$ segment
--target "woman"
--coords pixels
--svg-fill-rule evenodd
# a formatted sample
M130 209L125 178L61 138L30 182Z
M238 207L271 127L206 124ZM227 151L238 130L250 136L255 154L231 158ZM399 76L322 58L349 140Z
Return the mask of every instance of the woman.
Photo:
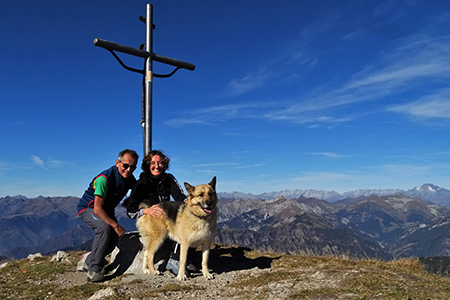
M137 218L145 214L151 215L155 217L159 217L162 211L158 206L161 201L170 201L170 195L176 201L185 201L187 198L175 177L171 174L166 172L169 168L170 159L164 155L161 151L153 150L144 157L142 164L142 172L139 179L135 185L128 201L127 211L129 218ZM139 206L143 201L150 208L139 209Z
M163 210L157 206L163 201L170 201L170 196L176 201L185 201L187 198L175 177L171 174L166 172L169 168L170 159L161 152L157 150L153 150L144 157L142 164L142 172L132 191L127 204L127 213L129 217L135 219L146 214L155 217L159 217ZM174 247L167 265L167 266L173 273L178 274L179 258L179 244L170 241L170 245ZM148 208L139 208L141 203L145 203ZM195 267L190 265L187 269L195 270Z

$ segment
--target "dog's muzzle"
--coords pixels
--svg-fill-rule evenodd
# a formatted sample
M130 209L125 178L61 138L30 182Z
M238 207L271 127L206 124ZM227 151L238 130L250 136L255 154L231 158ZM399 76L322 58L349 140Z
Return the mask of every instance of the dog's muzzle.
M197 204L202 208L202 209L205 213L210 214L212 212L213 208L212 202L208 200L209 201L205 201L205 206L204 206L200 203Z

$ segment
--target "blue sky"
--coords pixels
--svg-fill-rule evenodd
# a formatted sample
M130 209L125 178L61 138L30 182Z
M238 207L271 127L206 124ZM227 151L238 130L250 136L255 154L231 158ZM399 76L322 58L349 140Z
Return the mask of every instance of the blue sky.
M450 189L450 2L434 0L388 1L234 1L181 1L153 0L153 49L155 53L196 64L195 71L180 70L169 79L155 78L153 85L153 148L163 150L171 159L170 171L182 182L186 181L195 185L208 182L217 175L219 191L259 193L289 189L316 189L343 192L361 188L394 188L409 189L429 182ZM81 196L92 178L113 164L119 151L128 148L136 149L142 158L143 149L141 123L141 75L123 69L109 52L92 44L95 37L138 48L145 40L145 24L138 19L146 14L146 1L25 1L3 0L0 4L0 152L0 195L51 196ZM126 64L143 69L143 59L119 53ZM155 62L154 73L164 74L172 71L172 67Z

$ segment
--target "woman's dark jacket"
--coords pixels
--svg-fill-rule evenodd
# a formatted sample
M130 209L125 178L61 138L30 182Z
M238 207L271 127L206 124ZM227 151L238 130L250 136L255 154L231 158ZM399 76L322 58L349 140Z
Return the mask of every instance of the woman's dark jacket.
M169 173L164 173L160 176L156 178L148 175L147 173L142 172L139 179L134 186L130 196L124 204L127 209L127 215L131 218L137 218L143 215L143 209L138 208L143 201L148 207L165 201L170 201L170 195L176 201L183 201L187 198L175 177Z

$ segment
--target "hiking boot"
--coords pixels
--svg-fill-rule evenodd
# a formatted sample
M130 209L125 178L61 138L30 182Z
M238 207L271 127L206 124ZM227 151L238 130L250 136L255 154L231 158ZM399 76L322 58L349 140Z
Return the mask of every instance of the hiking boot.
M105 280L104 273L105 272L99 271L101 272L88 271L87 276L87 280L90 282L101 282Z
M191 262L189 260L187 265L186 268L187 271L195 273L198 272L198 268Z

